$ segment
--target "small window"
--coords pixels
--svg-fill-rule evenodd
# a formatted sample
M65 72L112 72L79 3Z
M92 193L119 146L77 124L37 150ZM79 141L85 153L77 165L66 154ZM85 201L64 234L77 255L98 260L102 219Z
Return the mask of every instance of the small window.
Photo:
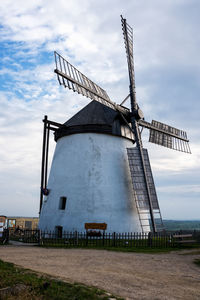
M60 197L59 209L64 210L65 210L66 204L66 202L67 198L65 197Z
M55 227L56 231L56 235L58 238L62 238L63 227L61 226L57 226Z
M32 221L26 221L25 219L25 229L30 229L31 231L32 227Z

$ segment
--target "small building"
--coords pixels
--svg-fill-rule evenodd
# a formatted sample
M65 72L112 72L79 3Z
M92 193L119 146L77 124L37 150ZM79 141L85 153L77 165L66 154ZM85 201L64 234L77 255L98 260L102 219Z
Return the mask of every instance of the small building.
M7 225L9 229L16 229L14 228L25 229L34 230L38 228L38 224L39 218L37 217L24 217L10 216L8 217L7 218Z

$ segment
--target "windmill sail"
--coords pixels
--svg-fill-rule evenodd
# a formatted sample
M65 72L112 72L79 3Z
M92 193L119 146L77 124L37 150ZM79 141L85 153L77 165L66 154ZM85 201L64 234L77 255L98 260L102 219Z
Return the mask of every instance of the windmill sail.
M152 125L157 128L165 131L165 134L164 132L160 132L152 128L150 129L149 142L150 142L169 148L179 151L189 153L191 153L189 145L189 141L187 140L187 136L186 132L170 126L154 120L152 120ZM177 136L168 135L171 134L171 133L175 135Z
M149 219L151 219L149 201L148 196L148 192L146 188L145 179L143 170L141 162L140 155L138 147L133 148L127 148L127 151L130 171L131 173L132 185L134 193L134 198L138 212L142 229L144 232L147 226L149 226ZM162 220L155 187L152 173L149 159L147 149L143 149L144 162L146 171L149 190L150 194L153 213L155 223L157 231L162 230L163 228Z
M84 96L88 97L93 100L95 100L104 104L113 109L118 110L126 114L128 113L128 109L125 108L118 105L112 101L110 99L105 90L102 89L102 88L92 81L78 70L71 64L59 54L56 52L54 52L55 58L56 68L54 71L57 75L58 80L60 85L64 85L63 86L73 90L73 91L83 95Z
M147 193L145 185L145 182L143 173L138 150L136 146L135 148L128 148L127 150L130 169L133 187L136 194L136 200L138 204L138 206L140 210L144 210L148 209L149 211L149 205ZM159 207L154 183L150 165L150 161L149 161L147 149L143 148L143 152L145 161L145 165L147 170L147 177L151 196L152 204L153 209L158 209Z
M187 153L191 153L191 151L189 145L189 141L187 137L187 133L186 132L168 125L154 120L153 119L151 123L149 123L143 120L139 120L139 125L146 128L150 129L149 140L149 142L151 142L171 149Z
M126 20L121 15L122 28L124 39L127 57L128 68L130 85L130 89L131 111L132 115L131 120L132 128L134 132L136 143L136 150L138 153L138 159L140 167L142 173L143 183L144 186L143 191L145 191L146 200L144 203L148 203L148 205L152 227L153 232L156 232L157 230L153 209L153 201L148 177L148 173L147 168L145 162L145 155L143 149L141 137L139 130L139 125L138 120L139 114L138 105L136 100L135 83L134 69L133 50L133 31L131 27L127 24ZM138 209L139 215L142 210Z
M128 67L130 84L130 95L132 99L131 103L132 107L132 111L134 109L136 109L136 102L135 83L134 65L133 54L133 29L127 24L126 19L125 19L121 16L122 29L124 38L125 48L126 50Z

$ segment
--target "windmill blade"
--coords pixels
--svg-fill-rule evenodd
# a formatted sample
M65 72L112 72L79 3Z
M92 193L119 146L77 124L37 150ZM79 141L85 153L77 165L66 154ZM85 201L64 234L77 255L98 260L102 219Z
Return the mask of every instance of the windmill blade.
M127 58L128 67L130 84L130 90L131 104L132 110L138 109L137 108L136 98L135 85L135 79L134 68L133 49L133 29L127 24L126 19L123 18L121 14L121 16L122 29L123 33L125 46Z
M151 211L152 208L154 226L157 231L163 230L163 224L157 196L155 186L151 169L150 162L147 150L143 148L142 150L144 158L144 162L146 171L146 175L148 184L148 188L147 190L145 175L143 171L143 167L138 147L132 148L127 148L128 159L132 182L132 185L134 193L134 199L139 213L141 226L143 231L145 231L149 225L149 219L152 220ZM151 202L149 202L148 192L150 195Z
M151 123L149 123L143 120L139 120L139 125L146 128L150 129L149 142L151 142L171 149L187 153L191 153L191 151L189 145L189 140L188 140L186 132L173 127L168 125L154 120L153 119Z
M134 191L135 191L137 197L136 201L140 210L144 210L149 209L149 204L145 183L144 175L142 169L141 161L139 156L139 152L137 147L133 147L135 148L127 148L128 157L131 174L132 182ZM151 195L153 209L159 209L159 206L156 192L152 174L150 163L147 150L143 148L143 153L145 161L145 164L147 172L147 176Z
M105 90L104 90L92 81L79 71L59 54L56 52L54 52L55 58L56 68L54 71L57 75L58 80L60 85L63 85L66 89L66 87L93 100L95 100L106 105L107 106L126 114L130 111L129 110L111 101Z
M153 232L157 231L154 215L152 200L152 196L150 191L150 187L147 174L147 169L145 164L145 160L140 131L139 133L138 121L139 111L136 99L135 84L134 66L133 53L133 29L127 24L126 19L124 19L121 15L122 28L124 39L126 51L128 67L129 75L130 87L129 85L130 90L131 110L132 115L131 118L132 129L133 129L135 137L136 147L138 149L139 159L144 180L144 184L146 192L146 198L148 203L150 216L151 219Z

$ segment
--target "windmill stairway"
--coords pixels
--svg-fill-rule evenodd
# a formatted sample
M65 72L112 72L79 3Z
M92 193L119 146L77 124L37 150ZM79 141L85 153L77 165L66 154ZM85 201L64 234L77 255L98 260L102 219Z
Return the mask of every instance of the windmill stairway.
M139 151L137 147L133 148L127 148L127 152L128 156L130 172L131 173L132 183L134 194L134 198L136 205L138 213L141 226L143 232L149 231L149 225L151 228L151 220L149 202L146 188L144 175L140 158ZM156 231L159 232L164 230L161 214L159 206L155 187L152 173L149 159L147 149L143 148L143 152L147 177L150 193L150 198L153 212L153 216L156 227Z

